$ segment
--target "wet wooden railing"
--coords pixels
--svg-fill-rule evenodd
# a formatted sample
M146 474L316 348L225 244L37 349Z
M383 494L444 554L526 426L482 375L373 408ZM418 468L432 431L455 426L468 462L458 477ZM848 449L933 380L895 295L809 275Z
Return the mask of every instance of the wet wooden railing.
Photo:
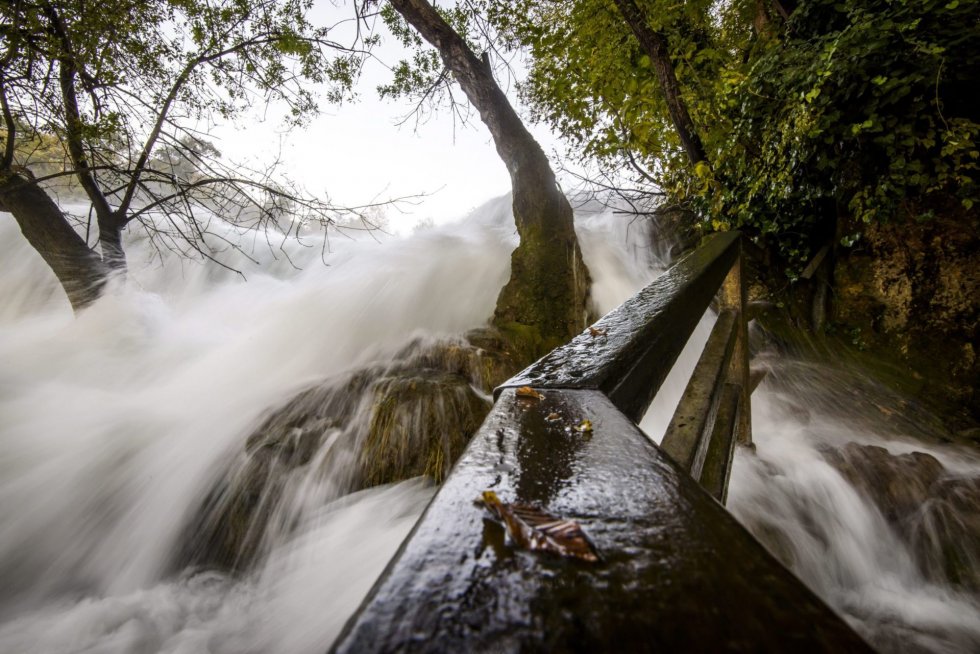
M497 397L503 389L524 386L546 389L594 389L602 391L625 415L638 422L661 386L712 300L716 300L720 313L660 446L718 500L724 502L736 438L741 444L751 443L751 422L745 286L741 276L740 236L736 231L709 236L704 245L564 347L560 347L501 386L496 393Z
M491 412L407 539L334 645L335 652L713 651L869 651L859 636L749 535L718 502L724 499L735 442L751 439L746 332L738 234L718 234L564 347L555 350L498 388ZM578 522L598 549L601 560L591 563L515 548L477 500L483 490L493 490L501 501L536 505L550 514ZM660 448L636 426L698 322L717 294L721 312ZM515 390L527 385L541 395L537 400Z

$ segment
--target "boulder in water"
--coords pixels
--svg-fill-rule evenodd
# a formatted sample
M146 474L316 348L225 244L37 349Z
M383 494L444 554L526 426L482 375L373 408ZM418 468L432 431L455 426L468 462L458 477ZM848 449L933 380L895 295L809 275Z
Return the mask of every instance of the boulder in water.
M935 457L923 452L894 455L882 447L850 443L839 449L825 449L825 459L873 503L908 545L920 568L927 577L938 582L946 582L973 592L980 592L980 515L976 510L980 505L980 478L965 479L953 477Z
M305 390L274 411L247 437L245 447L222 479L207 495L201 510L191 519L176 566L197 565L234 570L244 569L260 556L269 540L293 530L295 518L289 501L312 476L324 490L323 502L357 490L425 475L437 484L443 480L490 409L489 391L510 376L521 363L495 330L488 328L470 332L471 341L453 338L436 342L413 341L394 356L392 364L371 366L327 380Z
M890 522L895 523L914 512L929 499L931 489L944 472L943 465L934 457L921 451L892 456L884 447L849 443L838 450L825 449L824 456L849 482L867 496Z
M936 580L947 580L954 585L967 589L975 593L980 592L980 514L977 509L980 505L980 479L942 479L935 485L933 494L907 522L906 529L914 553L924 573L930 578Z
M422 369L411 375L400 373L379 379L371 386L375 398L364 440L357 448L358 487L370 487L423 475L440 484L490 409L489 401L477 395L467 381L457 374Z

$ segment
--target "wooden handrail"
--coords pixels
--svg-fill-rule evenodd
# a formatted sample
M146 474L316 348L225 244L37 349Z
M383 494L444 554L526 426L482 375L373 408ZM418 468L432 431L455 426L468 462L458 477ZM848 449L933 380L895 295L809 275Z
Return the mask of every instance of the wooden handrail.
M737 311L726 310L720 313L708 339L704 349L670 423L661 442L661 447L684 469L696 479L700 477L709 442L709 437L718 409L720 395L726 381L726 371L730 366L737 339Z
M725 501L735 440L743 444L751 443L751 419L745 287L742 278L741 241L739 232L724 232L707 237L701 247L674 265L660 277L565 346L556 349L496 389L496 397L505 388L528 386L540 389L594 389L602 391L633 421L639 420L660 387L711 301L717 299L720 315L660 446L698 481L702 481L702 470L706 455L713 446L728 454L722 468L712 470L712 494L720 501ZM722 391L730 383L737 405L726 409L725 417L734 420L729 429L715 429Z
M644 651L869 652L867 645L831 610L767 552L714 498L723 499L736 435L750 437L744 292L740 280L738 234L719 234L567 345L550 353L498 389L491 412L391 562L333 646L332 652L564 652ZM706 394L688 388L685 407L708 406L714 419L700 421L692 443L668 456L635 425L721 285L722 324L697 368L723 372ZM503 501L536 505L553 515L577 521L599 550L600 561L589 563L519 549L508 544L502 528L474 500L490 489ZM671 457L698 462L698 480ZM518 393L514 387L531 386L538 394ZM592 429L573 428L587 419Z

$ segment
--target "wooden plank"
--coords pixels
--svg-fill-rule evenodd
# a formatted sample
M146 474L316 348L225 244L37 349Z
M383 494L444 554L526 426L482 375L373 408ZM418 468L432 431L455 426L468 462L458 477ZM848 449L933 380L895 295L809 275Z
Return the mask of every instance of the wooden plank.
M742 389L736 384L726 383L720 394L716 420L713 425L704 465L699 477L699 481L704 489L722 504L726 503L735 443L739 424L739 414L741 409Z
M741 405L746 408L738 414L739 423L737 429L739 443L748 444L752 442L751 416L750 404L751 400L747 316L747 289L742 275L743 263L740 248L736 260L722 285L719 295L719 304L721 309L731 309L737 311L740 317L737 328L738 335L728 374L728 380L739 385L741 392Z
M545 399L519 399L513 390L505 390L476 436L356 615L352 617L332 651L340 653L403 652L828 652L870 652L868 646L837 616L786 570L685 472L657 447L599 391L538 389ZM589 563L517 549L507 543L503 531L475 501L488 488L506 502L534 503L555 516L577 520L600 551L601 562ZM569 429L586 417L592 422L591 432Z
M810 279L823 261L829 251L829 245L825 245L818 251L799 276L803 279Z
M715 418L718 398L725 379L737 338L737 312L728 310L720 313L661 442L661 448L695 478L699 477L704 459L710 430Z

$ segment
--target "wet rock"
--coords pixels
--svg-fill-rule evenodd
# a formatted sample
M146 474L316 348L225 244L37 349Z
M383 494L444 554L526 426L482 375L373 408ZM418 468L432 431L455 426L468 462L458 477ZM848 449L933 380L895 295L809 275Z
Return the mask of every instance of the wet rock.
M980 591L980 478L954 478L934 456L921 452L893 455L881 447L851 443L839 449L827 449L823 452L825 459L873 503L908 545L922 572L933 581L951 584L972 592Z
M247 567L257 556L277 501L281 497L285 474L289 469L279 459L271 448L262 448L237 463L209 493L179 542L183 545L172 566L174 572L190 565L234 571Z
M942 464L932 456L922 452L915 452L899 455L892 455L883 447L850 443L837 450L826 450L823 455L853 485L870 498L888 520L894 522L916 511L930 496L930 490L944 471Z
M376 365L326 380L303 391L271 413L245 441L245 447L219 483L209 491L200 510L191 519L181 541L185 544L174 563L175 569L193 565L241 571L262 555L267 543L277 535L290 532L297 518L291 511L291 497L311 481L319 485L324 502L364 488L422 476L441 483L490 409L489 391L510 377L522 363L497 330L486 328L468 333L468 339L415 340L399 351L388 365Z
M953 584L976 592L980 591L980 514L977 509L980 505L980 479L947 479L937 483L934 489L934 496L925 502L919 511L912 515L906 522L905 528L918 562L927 576L935 580L947 580Z
M862 238L857 248L837 250L834 302L835 319L865 347L898 358L924 379L916 395L941 406L953 404L972 415L972 421L980 419L980 361L975 350L980 334L980 212L976 207L966 209L952 198L925 206L920 202L908 202L905 214L887 222L864 225L841 224L842 233L862 231ZM951 426L960 421L950 419Z
M980 446L980 426L971 428L960 430L957 435L964 442L968 442L976 446Z
M492 327L484 327L469 331L462 340L444 340L434 343L427 343L417 340L405 347L395 360L402 360L401 369L429 368L457 374L467 379L477 388L488 394L520 369L529 363L497 329Z
M365 439L357 449L358 486L368 487L425 475L440 484L490 409L490 402L476 394L468 382L457 374L424 370L410 376L402 373L380 379L372 386L375 398Z

